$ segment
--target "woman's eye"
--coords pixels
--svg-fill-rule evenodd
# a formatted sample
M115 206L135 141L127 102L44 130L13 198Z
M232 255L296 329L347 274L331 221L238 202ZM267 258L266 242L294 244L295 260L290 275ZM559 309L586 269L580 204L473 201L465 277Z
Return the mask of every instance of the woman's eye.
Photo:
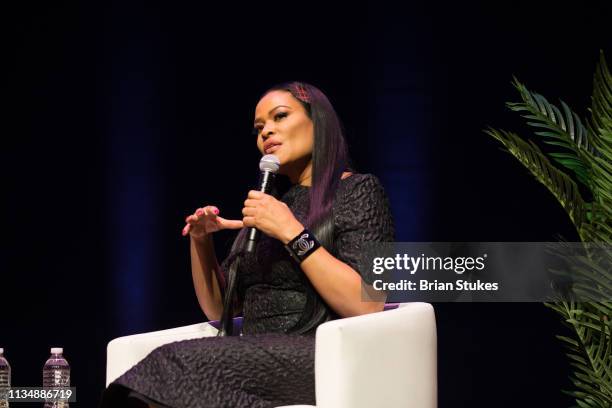
M275 120L278 120L287 116L287 112L280 112L278 113L274 116Z
M278 112L278 113L274 115L274 120L277 121L288 116L288 112ZM252 134L256 136L256 135L260 135L259 134L263 128L263 126L255 126L252 131Z

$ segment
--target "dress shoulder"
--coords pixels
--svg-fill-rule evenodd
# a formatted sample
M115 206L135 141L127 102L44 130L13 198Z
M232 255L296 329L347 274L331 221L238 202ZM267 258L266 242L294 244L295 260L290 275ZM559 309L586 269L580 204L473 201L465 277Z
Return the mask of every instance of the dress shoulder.
M343 185L342 198L355 199L365 195L377 192L384 194L384 188L378 177L373 174L367 173L356 173L343 179Z
M335 210L335 229L334 236L335 246L338 258L356 270L369 284L368 274L359 265L362 252L362 244L366 242L394 242L395 230L388 197L380 180L374 174L355 174L346 178Z

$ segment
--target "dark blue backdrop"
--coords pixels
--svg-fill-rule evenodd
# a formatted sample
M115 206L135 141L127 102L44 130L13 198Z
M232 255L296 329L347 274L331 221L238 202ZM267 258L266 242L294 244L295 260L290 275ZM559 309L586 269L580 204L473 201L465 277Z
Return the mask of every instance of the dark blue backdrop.
M579 112L586 113L599 49L610 49L608 23L612 15L603 1L563 8L557 5L469 4L393 5L375 1L368 5L257 3L252 6L137 2L81 2L12 4L1 14L10 36L2 57L9 73L2 80L7 107L2 125L3 235L0 282L0 341L13 367L13 385L32 386L40 384L42 367L51 346L64 346L72 368L80 407L94 407L104 386L106 343L117 336L184 325L204 320L191 284L187 240L180 235L185 215L205 203L216 204L227 218L238 217L246 193L252 184L259 155L250 132L256 100L265 87L284 80L299 79L314 83L328 94L343 120L357 169L379 175L390 197L399 241L541 241L576 238L568 219L547 191L481 130L489 125L524 130L517 116L508 112L503 102L518 99L510 84L513 73L533 89L553 99L561 97ZM439 341L439 406L559 406L571 404L559 391L568 385L569 368L555 335L564 330L555 314L539 304L436 304ZM228 250L232 233L221 232L216 242L220 257Z

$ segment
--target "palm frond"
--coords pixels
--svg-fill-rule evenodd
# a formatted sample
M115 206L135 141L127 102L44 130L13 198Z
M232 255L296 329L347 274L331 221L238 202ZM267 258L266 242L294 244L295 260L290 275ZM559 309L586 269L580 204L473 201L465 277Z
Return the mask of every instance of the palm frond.
M593 198L593 202L587 205L587 220L580 226L579 234L584 241L610 243L612 240L612 131L604 128L600 128L600 136L597 141L599 148L599 155L595 155L591 153L586 153L584 157L590 163L591 171L591 191ZM605 118L601 122L608 122L612 123L609 119Z
M543 96L537 93L529 91L518 79L514 78L513 85L519 91L522 101L515 103L510 102L506 104L512 111L523 112L522 116L528 120L527 124L542 130L533 133L544 138L544 143L555 146L563 147L568 152L556 153L560 156L552 156L556 161L573 172L579 182L589 187L589 167L582 156L582 151L594 152L595 148L590 143L591 136L589 130L583 124L579 116L574 112L561 100L563 113Z
M518 159L535 177L539 181L546 186L559 202L565 210L578 230L579 231L585 216L585 205L578 188L575 182L567 175L552 165L548 159L534 143L528 143L517 135L511 132L490 128L484 132L500 141L514 157Z
M606 129L612 133L612 76L609 71L603 52L604 51L600 51L600 59L593 78L593 92L591 100L591 106L589 110L591 114L591 118L589 124L592 133L596 133L601 129Z
M568 302L546 303L545 305L563 315L565 325L571 328L577 336L577 340L562 336L556 337L565 344L570 364L575 370L570 378L577 390L564 392L573 396L580 405L606 407L612 405L612 339L610 335L612 324L609 317L612 312L612 304L605 302L598 303L590 302L583 303Z

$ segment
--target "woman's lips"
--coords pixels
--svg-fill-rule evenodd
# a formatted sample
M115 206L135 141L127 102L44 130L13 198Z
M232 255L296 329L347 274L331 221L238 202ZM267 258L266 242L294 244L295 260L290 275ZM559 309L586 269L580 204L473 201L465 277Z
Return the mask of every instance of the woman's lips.
M265 153L268 154L275 152L281 145L282 144L274 144L265 149Z

